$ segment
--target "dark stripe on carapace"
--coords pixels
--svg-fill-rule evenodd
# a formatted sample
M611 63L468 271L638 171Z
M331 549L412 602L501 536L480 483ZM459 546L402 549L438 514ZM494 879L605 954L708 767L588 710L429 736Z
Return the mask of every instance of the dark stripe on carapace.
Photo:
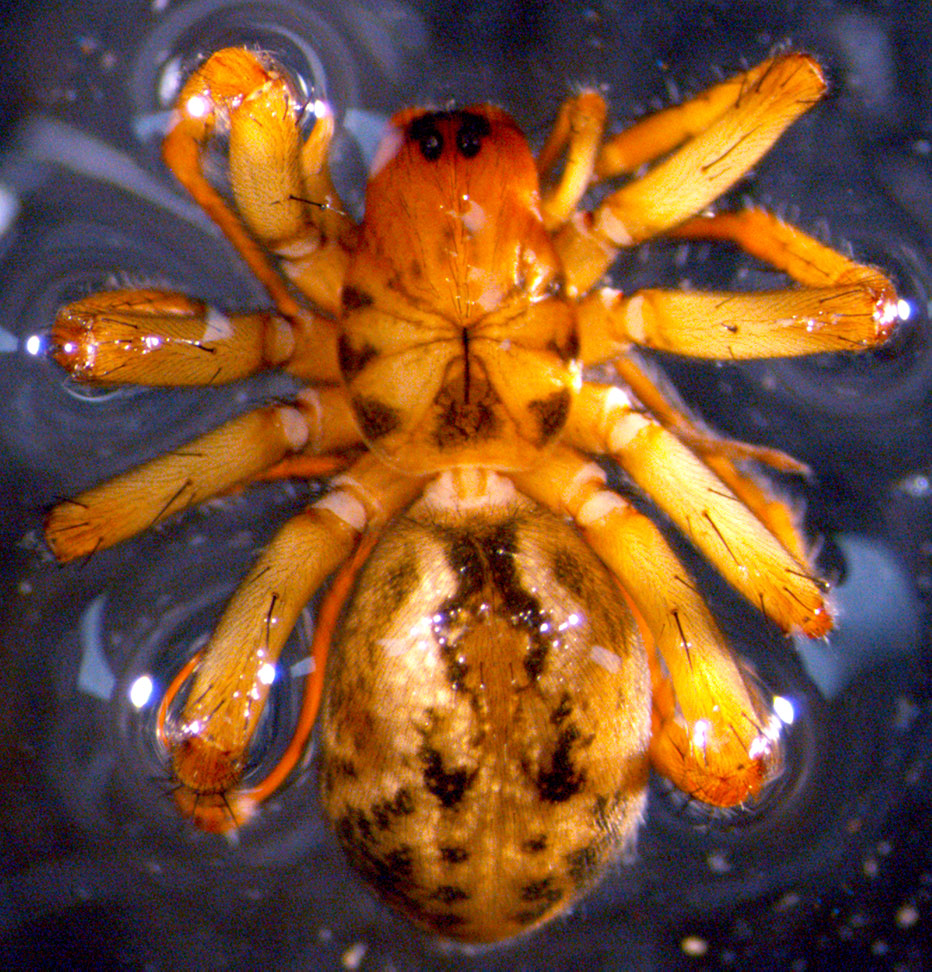
M373 440L377 440L394 431L400 424L399 416L394 409L387 405L379 399L362 396L355 396L352 400L352 406L364 437Z
M351 311L370 306L374 303L374 298L367 293L351 286L345 286L342 292L342 306L344 311Z
M501 399L482 370L470 368L471 359L468 353L464 360L464 374L462 378L451 380L441 388L436 397L433 440L440 449L454 449L473 442L490 439L497 434L501 426L499 415Z
M377 356L377 350L367 343L358 348L354 346L345 334L341 334L338 339L338 360L341 373L346 381L351 381L361 372L368 362Z
M574 326L558 340L556 336L552 337L545 345L545 349L555 355L563 362L570 362L578 360L580 347L578 329Z
M528 403L528 407L538 420L539 428L539 440L541 444L545 443L561 430L565 425L571 405L571 397L569 391L565 389L561 389L542 399L533 400Z

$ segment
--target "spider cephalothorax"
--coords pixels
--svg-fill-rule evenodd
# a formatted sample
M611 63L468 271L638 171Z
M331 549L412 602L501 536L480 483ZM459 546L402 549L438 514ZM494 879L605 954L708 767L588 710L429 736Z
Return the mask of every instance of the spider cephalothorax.
M54 328L54 356L79 381L214 385L277 365L308 383L293 400L252 411L181 448L53 508L47 538L59 559L70 560L115 543L206 497L273 476L331 477L329 491L281 528L234 595L209 642L168 687L158 719L183 811L205 830L227 830L245 823L260 800L286 777L302 739L266 781L249 783L242 776L276 661L298 614L330 574L345 564L320 608L302 726L312 725L323 692L321 778L325 806L351 859L387 898L428 929L466 940L493 940L528 930L563 908L594 880L637 828L648 764L699 801L731 806L756 795L779 763L777 719L728 647L695 585L651 520L608 488L594 454L614 460L736 588L785 629L821 636L832 623L791 511L737 463L751 459L789 471L799 466L779 452L725 440L700 429L656 388L637 360L637 346L718 359L871 348L886 337L896 320L896 296L887 279L759 210L696 216L738 179L824 90L819 67L803 54L784 54L604 140L604 100L589 90L570 98L536 160L511 116L485 104L454 111L405 110L393 119L374 161L361 225L343 214L326 167L334 120L322 111L306 143L299 136L301 106L288 80L265 58L230 48L212 55L181 90L163 150L170 167L231 240L272 297L274 310L231 316L175 292L127 290L96 295L63 308ZM730 241L786 273L797 285L774 292L738 294L644 290L628 295L596 285L620 249L659 234ZM229 136L231 205L203 177L200 153L218 130ZM656 163L609 194L593 212L576 211L592 181L626 176ZM611 362L619 375L614 385L585 379L585 368ZM324 693L324 661L331 641L332 664Z

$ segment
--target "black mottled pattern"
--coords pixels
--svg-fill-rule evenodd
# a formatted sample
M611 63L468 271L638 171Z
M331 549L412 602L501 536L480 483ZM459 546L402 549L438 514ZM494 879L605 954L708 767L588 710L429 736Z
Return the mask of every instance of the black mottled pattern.
M409 816L414 813L415 807L412 795L406 787L400 787L396 792L393 798L374 802L370 808L372 818L379 829L385 831L391 831L397 819Z
M549 768L540 768L536 782L538 793L541 800L551 803L564 802L579 792L585 781L585 773L575 767L572 760L572 748L579 739L579 730L574 726L568 726L559 732Z
M531 882L520 888L519 894L522 901L529 902L545 902L549 904L554 904L564 896L564 890L555 886L551 877L546 877L539 880Z
M426 746L418 753L423 766L423 778L425 787L440 803L446 809L456 808L469 790L476 774L463 768L448 770L444 767L440 752Z
M501 399L487 381L468 384L469 391L465 392L458 381L449 387L444 387L437 396L433 440L440 449L454 449L475 441L487 440L497 435L501 427L501 421L498 414Z
M470 853L465 847L455 846L443 846L439 848L441 860L449 864L457 864L466 862L470 858Z
M344 311L351 311L371 306L374 302L374 298L369 294L353 286L345 286L342 292L342 306Z
M411 591L417 588L421 580L418 568L418 556L415 550L406 548L400 556L392 562L391 566L385 573L381 583L380 594L385 603L380 605L380 609L384 609L384 615L389 618L407 599Z
M358 770L356 764L348 758L340 757L332 757L326 761L326 769L329 777L334 779L338 778L354 780L358 778Z
M350 809L335 821L335 831L352 864L368 878L379 892L394 900L406 900L416 895L418 887L415 881L415 853L412 847L404 845L383 849L371 820L361 811Z
M457 577L457 588L453 595L439 606L434 627L434 635L446 656L455 655L455 639L453 630L457 622L470 611L472 600L483 591L485 584L491 583L502 602L511 624L525 631L528 637L529 647L522 663L531 681L538 680L545 671L553 645L551 638L540 632L548 619L547 613L542 610L539 599L523 588L516 566L517 539L515 524L506 522L494 525L483 531L451 531L447 538L446 552L448 565ZM450 679L460 683L465 673L458 669L450 671Z
M603 852L597 844L590 843L566 855L567 869L569 876L579 890L588 886L600 876Z
M559 726L565 722L572 713L573 709L572 700L568 692L563 692L557 705L551 713L550 720L553 725Z
M559 545L553 552L550 567L556 582L570 593L577 602L585 602L587 587L585 568L573 552L563 545Z
M449 904L460 901L465 901L470 899L470 894L462 888L454 885L441 885L435 889L431 896L432 898L445 904Z
M379 399L361 396L355 396L352 400L352 405L363 435L368 439L377 440L389 434L399 427L400 419L396 411Z
M338 339L338 360L341 373L346 381L350 381L360 373L369 361L376 357L377 353L376 349L369 344L365 344L356 349L345 334L341 334Z
M539 425L538 440L541 444L553 438L564 426L568 416L571 404L571 397L569 391L565 389L561 389L542 399L532 400L528 405L529 410L535 415Z
M525 928L530 928L538 923L553 909L553 905L549 902L543 900L532 907L521 910L509 916L518 926Z

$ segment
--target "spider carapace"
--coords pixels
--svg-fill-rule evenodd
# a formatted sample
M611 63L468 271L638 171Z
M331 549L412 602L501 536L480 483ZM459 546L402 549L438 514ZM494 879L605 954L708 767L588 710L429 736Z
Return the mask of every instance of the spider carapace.
M339 342L340 365L360 429L370 447L391 464L410 473L431 473L467 465L503 470L526 469L538 464L540 451L563 429L580 376L576 323L573 305L563 297L561 264L540 215L535 163L526 142L510 116L487 105L450 112L408 111L397 116L374 161L358 248L351 259L343 292L342 332Z
M792 513L746 466L803 467L776 450L726 440L701 428L661 392L639 361L638 347L723 360L861 350L883 342L897 320L897 296L886 278L758 209L710 214L708 206L744 174L825 88L819 67L806 55L785 53L607 138L602 96L585 90L565 102L552 134L536 157L507 113L486 105L448 111L406 110L395 116L375 157L360 226L343 213L326 165L335 122L323 106L306 141L299 134L304 107L287 77L265 56L228 48L206 59L179 94L163 149L167 164L228 237L271 296L274 309L231 315L179 293L153 289L99 293L63 308L53 329L53 355L78 381L198 385L233 381L267 367L285 368L308 384L292 401L267 405L52 509L47 540L63 562L110 546L212 495L278 476L329 479L329 490L282 526L240 585L208 642L167 687L156 719L182 811L207 831L239 827L295 767L320 708L320 777L324 806L351 860L389 901L429 930L466 941L498 940L533 929L576 899L635 836L650 766L698 801L731 806L755 797L780 766L779 721L744 664L732 653L694 582L651 519L608 487L594 455L616 463L741 593L785 629L823 636L832 622ZM618 252L657 235L731 242L788 275L790 286L774 292L726 293L648 289L626 294L598 284ZM335 577L320 605L300 726L283 760L261 781L249 776L250 746L285 642L299 613L332 573ZM218 133L228 137L230 201L204 177L201 155ZM577 210L588 188L605 179L617 183L592 212Z

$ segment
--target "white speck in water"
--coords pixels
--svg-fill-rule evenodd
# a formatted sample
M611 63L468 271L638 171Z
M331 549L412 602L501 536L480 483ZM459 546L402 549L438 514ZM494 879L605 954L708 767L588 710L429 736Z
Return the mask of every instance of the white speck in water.
M41 356L44 352L44 343L43 338L39 335L30 335L25 341L24 346L27 353L33 356Z
M708 941L696 935L690 935L683 938L680 943L681 951L687 956L694 958L699 958L705 956L708 950Z
M341 963L344 968L348 970L355 970L359 968L367 951L367 946L363 943L357 942L345 950L341 958Z
M902 478L896 485L898 491L912 498L919 499L926 497L930 491L930 479L928 474L924 472L914 472Z
M783 696L774 696L772 705L773 711L783 725L792 725L795 719L795 710L791 701Z
M148 675L142 675L135 679L131 685L129 691L129 698L131 703L135 708L140 709L146 705L152 696L154 685L152 678Z
M895 921L898 927L904 929L913 927L919 920L920 916L917 908L913 902L905 902L897 911L895 917Z
M707 858L707 866L712 873L719 874L724 874L728 873L732 870L732 866L724 852L717 850L710 853Z

